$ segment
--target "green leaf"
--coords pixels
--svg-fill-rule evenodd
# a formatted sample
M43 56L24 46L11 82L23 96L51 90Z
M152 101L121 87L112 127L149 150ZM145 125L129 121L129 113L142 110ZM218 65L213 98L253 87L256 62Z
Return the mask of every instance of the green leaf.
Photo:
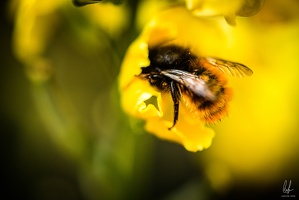
M90 4L98 3L101 2L110 2L114 4L118 4L122 3L122 0L72 0L74 5L77 6L84 6Z
M244 2L242 6L238 12L237 13L238 16L249 17L254 15L258 13L261 9L263 5L265 0L244 0Z

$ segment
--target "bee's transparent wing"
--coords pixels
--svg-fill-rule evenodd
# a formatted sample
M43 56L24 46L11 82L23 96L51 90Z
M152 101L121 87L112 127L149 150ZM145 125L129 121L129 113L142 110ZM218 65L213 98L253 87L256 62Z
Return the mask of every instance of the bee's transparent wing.
M235 62L225 60L216 58L208 57L202 57L204 58L200 58L200 63L203 65L207 64L207 63L213 66L218 68L219 70L228 75L230 75L236 77L242 77L251 76L253 73L253 71L249 68L242 64Z
M173 80L183 85L197 95L209 100L215 100L216 98L215 96L210 90L204 81L198 77L198 76L182 70L170 69L169 70L165 70L161 71L161 74L172 79Z

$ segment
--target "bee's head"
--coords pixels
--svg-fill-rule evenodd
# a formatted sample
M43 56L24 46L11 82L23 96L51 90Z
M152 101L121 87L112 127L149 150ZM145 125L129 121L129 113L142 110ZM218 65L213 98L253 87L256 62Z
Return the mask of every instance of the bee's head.
M140 68L142 69L142 70L140 74L139 73L139 77L149 79L153 79L157 78L161 76L161 69L157 67L154 67L150 65L150 66Z
M141 67L142 71L141 70L141 74L159 74L161 71L161 69L157 67L151 65L146 67Z
M166 87L165 83L168 78L164 76L163 75L160 68L151 66L147 66L149 67L142 67L142 72L137 76L139 77L143 79L144 79L148 80L151 85L158 88L158 89L163 90L163 87Z

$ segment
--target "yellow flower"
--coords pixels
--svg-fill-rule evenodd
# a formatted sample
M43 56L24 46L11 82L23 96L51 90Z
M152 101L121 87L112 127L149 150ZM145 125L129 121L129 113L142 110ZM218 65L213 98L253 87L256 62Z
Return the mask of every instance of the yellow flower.
M123 30L127 27L129 23L128 19L130 14L126 4L116 5L115 5L111 3L99 3L101 4L97 4L80 8L87 17L88 20L93 23L97 26L100 27L112 37L116 38L123 34Z
M235 16L242 16L246 17L254 15L260 10L263 4L264 0L185 0L187 8L195 15L198 16L224 16L226 20L229 24L234 25L235 23Z
M243 182L253 184L257 187L276 184L284 184L280 181L285 179L287 172L289 176L293 176L297 173L299 140L298 131L298 107L299 97L297 88L298 84L299 64L298 56L299 52L299 28L298 24L299 20L298 14L299 8L298 3L281 0L277 1L268 1L264 8L253 19L247 18L241 18L236 27L229 26L232 42L229 51L234 52L236 60L240 60L254 70L254 76L246 80L231 79L230 84L234 90L234 98L230 105L229 119L219 123L215 129L217 136L213 142L213 146L200 157L200 163L204 163L206 173L214 189L223 192L231 186Z
M15 24L13 36L13 45L16 56L19 60L25 63L30 63L44 53L46 46L48 41L54 33L58 22L54 12L60 7L66 3L66 0L41 1L33 0L15 0L10 4L15 6Z
M52 68L52 62L47 56L47 50L52 45L52 41L55 40L54 36L64 24L72 29L74 35L79 36L78 39L82 38L86 44L91 46L97 44L99 31L98 28L104 32L112 38L116 38L120 36L128 25L128 10L125 5L117 6L110 3L101 4L74 9L69 0L55 0L49 1L27 0L13 0L10 5L12 13L14 16L15 20L13 36L13 50L16 57L18 59L23 63L26 68L26 71L30 80L38 82L48 80L54 70ZM82 23L77 17L79 11ZM70 27L68 23L72 24ZM84 26L81 25L85 22Z
M142 29L146 24L148 22L153 18L151 17L155 15L158 13L162 10L166 9L173 5L174 4L169 1L153 0L147 1L149 0L142 0L144 1L139 1L137 10L135 22L138 29L138 30L142 30Z
M161 92L152 87L149 82L136 76L141 73L141 67L149 66L150 62L148 56L149 47L164 43L169 43L185 47L189 47L195 55L206 56L215 56L230 60L229 57L223 57L225 51L229 45L230 41L226 35L224 27L227 25L218 20L196 18L184 8L180 7L174 7L160 13L149 22L139 37L132 43L127 52L123 62L119 78L119 83L122 96L121 101L124 110L131 115L146 121L145 129L163 139L174 141L181 144L189 151L194 151L202 150L209 147L214 136L214 131L210 128L206 127L204 122L198 118L193 117L187 105L180 104L179 114L177 123L173 128L169 130L173 122L173 102L170 94Z

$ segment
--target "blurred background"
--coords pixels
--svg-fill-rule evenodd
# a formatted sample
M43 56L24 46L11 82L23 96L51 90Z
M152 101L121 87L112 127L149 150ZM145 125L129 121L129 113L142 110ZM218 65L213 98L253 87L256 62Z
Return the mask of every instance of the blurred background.
M223 199L264 199L281 198L284 180L291 180L290 195L299 196L298 118L299 104L298 84L299 64L299 3L294 0L280 0L266 1L265 6L260 13L247 22L237 45L231 49L242 55L254 72L252 79L232 80L235 96L232 106L230 116L217 125L213 125L216 135L210 148L201 152L193 153L187 151L180 145L160 140L143 130L143 122L129 117L123 112L119 104L119 95L117 79L123 57L129 45L138 35L147 19L160 9L168 5L173 1L145 1L129 0L120 5L114 5L109 3L75 7L70 0L43 1L25 0L1 0L0 39L1 83L0 115L1 191L1 199L71 200L126 199L196 200ZM242 51L250 46L250 51Z

